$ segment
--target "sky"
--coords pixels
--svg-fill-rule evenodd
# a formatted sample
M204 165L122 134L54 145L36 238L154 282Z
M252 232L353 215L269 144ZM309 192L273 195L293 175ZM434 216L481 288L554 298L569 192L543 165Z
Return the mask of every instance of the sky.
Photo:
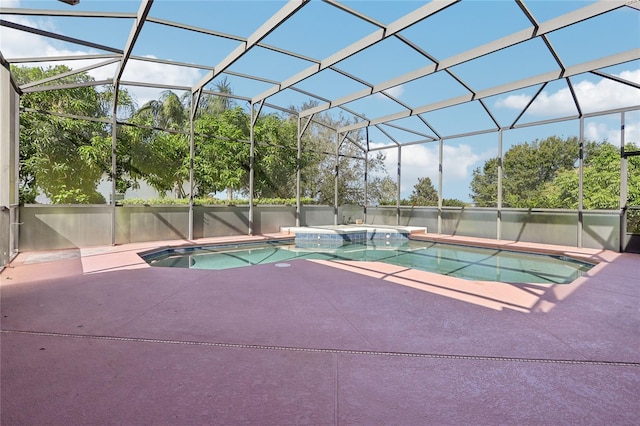
M531 27L531 24L513 1L464 0L402 31L401 35L439 62L491 41ZM443 138L443 197L469 201L469 184L474 170L498 154L498 133L456 138L449 136L496 127L478 102L428 112L421 115ZM378 27L330 5L313 0L264 39L264 43L320 60L376 31ZM566 67L640 47L640 11L627 7L548 34L548 39ZM233 36L248 37L287 2L281 1L199 1L155 0L149 15L156 18L187 23ZM540 38L451 67L451 72L476 91L557 70L559 66ZM167 59L213 67L239 45L238 40L185 31L147 21L134 48L133 55ZM334 65L342 72L357 76L373 85L433 64L430 59L393 36ZM22 16L2 14L2 19L122 49L126 44L133 20L122 19ZM584 113L640 104L640 90L588 73L570 77L577 98ZM92 48L0 27L0 51L7 58L105 53ZM255 75L270 81L283 81L309 67L313 63L256 46L228 68L235 73ZM462 84L442 71L390 88L387 93L413 108L469 93ZM429 177L436 186L438 181L438 142L401 147L402 178L401 195L406 199L419 177ZM206 74L206 70L130 60L122 79L191 87ZM519 120L518 124L577 114L568 85L562 80L549 83ZM51 9L137 13L140 2L125 0L114 1L82 0L76 7L54 1L0 0L1 8ZM331 69L327 69L294 85L332 101L368 87ZM511 125L541 87L536 86L487 98L485 104L502 127ZM341 3L386 25L421 6L423 2L358 0ZM556 135L564 137L579 136L579 120L505 131L503 137L504 152L512 145ZM401 105L380 93L348 103L343 106L372 119L403 111ZM586 139L620 144L620 115L584 119ZM530 0L524 4L539 23L594 3L590 1L556 1ZM387 172L395 177L398 148L384 132L372 127L369 132L370 147L395 147L385 151ZM272 87L273 83L228 76L234 95L253 97ZM601 70L640 85L640 60L636 60ZM284 106L299 106L310 99L308 95L289 89L268 98L267 102ZM640 143L640 113L636 111L625 115L625 140ZM127 86L140 105L159 96L160 89ZM396 125L434 135L417 116L395 121ZM398 142L415 142L417 135L391 128L382 128ZM88 72L97 80L113 78L115 65L106 66ZM77 60L62 62L74 69L98 62ZM331 108L329 114L339 114L338 108ZM39 66L54 64L40 61Z

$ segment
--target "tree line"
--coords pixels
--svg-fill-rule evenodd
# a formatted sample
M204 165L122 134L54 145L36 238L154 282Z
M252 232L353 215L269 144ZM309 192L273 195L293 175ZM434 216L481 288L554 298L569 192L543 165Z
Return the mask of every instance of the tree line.
M154 188L161 196L171 192L180 198L189 197L187 185L190 176L190 92L182 96L167 90L158 98L138 108L126 88L119 91L115 176L111 176L112 124L110 118L113 107L113 94L109 91L87 86L78 88L26 93L21 96L20 135L20 194L22 203L33 203L41 193L54 203L106 203L104 197L97 190L98 184L106 176L116 180L117 193L139 188L143 181ZM291 108L292 113L262 113L254 124L254 198L295 198L297 185L296 178L297 167L301 167L301 194L303 198L322 204L334 204L336 162L334 129L351 123L353 119L322 114L308 128L302 139L303 149L299 163L297 157L297 120L295 112L315 105L311 103ZM233 101L230 84L224 79L214 84L215 94L202 94L194 121L194 197L205 197L224 191L246 197L249 191L250 153L250 112ZM364 153L356 144L345 142L340 147L337 167L339 171L338 197L340 204L356 204L364 202ZM50 68L12 67L12 75L18 84L41 80L70 70L64 66ZM387 178L376 178L370 185L370 191L388 199L387 191L396 191ZM368 173L385 175L384 155L379 153L367 162ZM84 72L58 80L60 84L88 82L93 79ZM352 133L351 139L357 141L361 138Z
M20 194L22 203L33 203L40 192L54 203L105 203L105 199L97 190L98 183L106 176L115 179L117 192L122 193L146 182L162 195L172 193L179 198L189 197L190 151L190 93L180 96L170 91L138 108L127 89L119 91L115 176L111 176L113 92L89 86L75 88L28 93L21 95L20 136ZM297 162L297 120L295 112L314 106L310 102L299 107L291 106L292 113L261 113L254 125L254 197L287 199L296 197L296 171L301 168L301 197L320 204L333 204L336 166L334 129L352 123L354 118L321 114L316 118L325 124L312 123L304 134L302 156ZM233 101L230 84L224 79L214 83L213 94L202 94L194 123L194 198L222 192L248 197L250 164L250 112ZM503 155L502 206L517 208L553 208L576 209L578 205L578 163L580 151L578 138L552 136L545 139L513 145ZM397 184L386 172L384 165L385 156L379 151L369 162L365 172L364 152L356 145L363 135L351 134L351 138L340 145L338 164L338 199L340 204L362 204L364 200L363 175L376 176L368 181L368 199L371 204L396 204ZM606 142L586 141L584 145L583 204L584 209L619 209L620 153L618 148ZM473 171L469 194L474 206L497 207L499 157L494 157ZM432 206L438 205L438 194L429 177L419 178L408 199L401 200L401 205ZM19 85L70 71L63 65L51 68L12 67L12 75ZM628 179L630 205L640 205L640 157L630 157ZM60 83L85 83L93 80L85 72L59 79ZM443 199L444 206L466 206L465 202L455 199ZM638 151L638 144L628 143L626 151Z

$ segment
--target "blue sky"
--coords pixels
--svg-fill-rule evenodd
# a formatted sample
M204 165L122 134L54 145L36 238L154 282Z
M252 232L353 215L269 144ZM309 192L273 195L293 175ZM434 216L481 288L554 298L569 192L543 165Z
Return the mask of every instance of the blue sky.
M514 1L464 0L400 33L437 60L441 61L491 41L532 26ZM322 2L312 0L262 42L320 60L378 30L376 26ZM640 10L625 7L549 34L548 38L566 66L580 64L603 56L640 48ZM150 12L151 17L184 23L246 38L287 2L281 1L183 1L155 0ZM555 70L559 67L540 38L452 67L456 76L477 91ZM147 21L132 54L214 66L240 44L235 40L179 30ZM388 38L369 49L335 64L340 70L356 75L374 85L434 63L396 38ZM475 136L444 140L444 197L469 200L468 187L473 169L497 154L497 132ZM2 15L4 19L122 49L126 43L132 19L34 17ZM579 74L570 78L584 112L640 104L640 90L590 74ZM101 53L87 47L53 40L0 27L0 49L6 58ZM258 47L254 49L232 65L228 70L276 81L282 81L309 67L312 63ZM468 93L462 85L446 73L438 72L390 89L388 93L413 108ZM422 115L443 137L495 126L476 102L429 112ZM437 142L402 147L402 195L406 198L419 177L427 176L437 183L438 157ZM130 60L122 79L190 86L200 80L207 71ZM518 123L576 114L567 84L563 81L549 83ZM367 87L330 69L326 70L295 85L333 101ZM136 13L139 1L82 1L74 7L55 1L0 0L1 7L122 12ZM417 1L363 1L342 1L347 6L385 25L423 5ZM486 99L486 105L502 126L511 124L540 87L536 86ZM555 135L566 137L579 135L578 120L504 132L504 150L514 144ZM594 3L590 1L555 1L529 0L524 3L539 23ZM402 111L402 106L380 94L348 103L344 106L373 119ZM590 139L620 143L620 116L585 119L585 136ZM252 97L270 88L272 84L228 76L234 94ZM640 84L640 60L601 70ZM266 101L285 106L302 104L310 97L286 89ZM626 115L626 141L640 141L640 113L634 112ZM159 96L157 89L128 87L140 104ZM397 121L398 125L432 134L416 116ZM373 147L395 145L381 132L372 128L369 133ZM112 78L116 67L112 65L90 71L96 79ZM388 172L395 176L396 148L386 151ZM401 142L411 142L417 136L391 129L387 130ZM80 67L96 61L69 61L66 65Z

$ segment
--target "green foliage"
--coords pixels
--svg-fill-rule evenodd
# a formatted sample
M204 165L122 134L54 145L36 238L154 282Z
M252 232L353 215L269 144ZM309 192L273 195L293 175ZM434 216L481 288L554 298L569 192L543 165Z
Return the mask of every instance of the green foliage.
M456 207L467 207L469 204L461 200L457 199L443 199L443 206Z
M438 206L438 194L429 177L425 177L423 178L419 178L417 183L414 186L412 193L408 199L400 199L400 205L407 206ZM443 206L449 206L464 207L469 204L457 199L443 199ZM382 201L379 205L396 205L396 198L390 198Z
M485 162L482 168L478 167L473 171L471 183L470 182L471 197L476 206L483 207L495 207L497 204L497 193L498 171L499 158L491 158Z
M573 169L579 153L577 138L573 137L563 139L553 136L541 141L537 140L512 146L504 155L503 172L503 207L526 208L541 207L538 203L541 197L541 192L545 184L553 180L557 174L563 171ZM487 161L482 168L475 169L470 187L472 199L477 206L490 207L497 205L497 184L498 158L494 158Z
M397 196L397 182L387 175L383 177L374 177L368 184L368 200L369 204L389 205L394 204Z
M364 189L363 185L365 170L364 152L352 141L360 141L365 138L361 130L349 133L349 139L342 140L336 165L336 133L334 129L353 123L341 115L336 117L325 113L314 114L314 119L327 125L321 125L313 122L309 125L302 138L303 152L305 156L301 165L302 169L302 195L311 198L320 204L334 205L336 166L338 170L338 203L357 205L364 203ZM382 175L386 174L384 163L385 156L381 151L367 161L369 175ZM299 108L292 107L293 110L299 109L303 110L316 106L318 102L307 102ZM374 190L374 196L381 195L385 197L383 188L375 195L376 188L369 187Z
M577 165L579 152L577 138L570 138L565 140L555 137L551 137L540 142L526 143L514 146L505 153L503 185L505 207L574 209L578 209L579 173ZM583 208L587 210L608 209L618 209L620 205L620 149L606 142L586 142L584 148L583 187ZM475 169L471 184L472 198L477 206L495 206L497 201L497 173L498 159L494 158L485 162L484 167ZM640 205L640 157L628 157L628 204L633 205ZM640 232L640 221L633 216L629 220L629 232ZM630 142L625 148L627 152L639 150L638 146Z
M196 156L194 166L198 190L198 194L204 194L218 192L227 188L242 189L248 181L250 145L245 142L249 140L249 117L239 106L216 115L202 115L195 121L195 128L198 135L195 139Z
M606 142L597 144L591 144L587 150L584 162L583 181L583 208L588 209L619 209L620 187L620 154L618 148ZM578 205L578 189L579 183L578 168L560 172L554 180L544 186L540 202L545 208L571 208L576 209ZM640 205L640 157L629 157L628 162L628 200L631 205ZM639 148L633 144L627 144L626 151L633 151Z
M146 206L169 205L189 205L189 198L153 198L149 199L132 198L123 200L117 204L122 205L142 205ZM254 198L254 205L288 205L292 206L296 205L296 198ZM229 201L211 197L203 197L201 198L194 198L194 205L199 205L203 206L210 205L228 205ZM234 199L232 205L245 205L249 204L249 199ZM316 204L311 198L301 198L301 204L306 205Z
M293 119L279 117L273 113L259 118L254 129L256 144L255 148L254 197L295 197L296 191L297 149L297 122ZM303 153L301 167L308 161L308 155Z
M431 181L430 177L425 177L423 178L418 178L418 182L414 186L413 190L410 196L409 201L410 204L416 206L438 206L438 194Z
M105 202L96 190L99 180L112 174L112 133L109 120L105 123L60 117L50 114L22 113L21 118L21 198L23 202L33 202L40 191L55 203ZM149 102L136 111L128 92L121 90L119 94L118 118L122 120L128 118L126 125L119 124L117 130L115 175L116 191L121 193L138 188L144 180L161 194L173 193L180 198L188 197L185 183L189 181L190 150L188 132L191 100L186 95L181 98L171 91L164 91L159 98ZM335 167L335 127L350 123L342 117L336 119L323 113L317 119L325 121L329 127L312 124L305 134L301 159L297 159L297 120L293 115L263 114L257 118L254 129L254 197L286 199L296 195L296 171L302 169L302 195L317 202L333 204ZM225 190L248 195L250 167L250 115L224 95L232 92L228 82L224 79L213 83L218 94L203 94L195 121L194 196L203 196ZM23 96L23 107L43 110L49 112L108 119L112 112L113 93L89 87L32 93ZM364 162L360 148L347 141L342 144L338 161L340 173L338 192L340 204L357 204L363 201ZM18 83L34 81L69 71L62 66L45 70L38 68L15 68L14 73ZM372 181L371 189L381 197L390 198L394 187L389 178ZM384 172L384 155L379 153L369 161L369 172ZM81 73L61 80L64 84L92 80L87 74ZM349 136L356 141L363 138L354 133Z
M102 123L31 112L23 112L20 116L20 171L21 203L34 202L36 194L40 191L55 203L105 203L104 198L96 191L96 187L105 170L103 162L93 157L91 147L95 144L99 144L107 134L106 126ZM23 108L97 118L104 118L108 107L109 96L90 86L70 89L28 93L21 96L21 104ZM68 71L68 67L59 66L46 69L39 68L12 67L12 74L19 84L36 81ZM81 73L58 80L61 83L79 83L93 80L87 74Z

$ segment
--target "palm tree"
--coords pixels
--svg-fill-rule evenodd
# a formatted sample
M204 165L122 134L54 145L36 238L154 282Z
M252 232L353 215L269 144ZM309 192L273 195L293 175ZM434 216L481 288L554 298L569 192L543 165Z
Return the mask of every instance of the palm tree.
M184 130L189 118L189 112L181 100L174 92L168 90L162 92L158 100L153 100L149 101L136 112L135 116L142 117L146 117L151 119L154 127L158 127L163 129L176 130Z
M178 95L171 91L164 91L157 100L152 100L143 105L133 116L130 122L138 125L154 127L160 131L151 130L147 128L127 128L130 140L129 153L131 160L131 169L134 170L163 196L168 191L175 191L176 195L181 198L186 196L183 185L189 174L188 161L189 145L187 135L162 131L163 130L185 130L189 120L189 110L185 106Z
M212 91L218 93L221 95L213 94L207 94L201 98L199 107L201 112L218 115L227 110L231 109L235 106L235 102L233 98L228 95L232 95L232 88L226 76L213 84L214 90Z

